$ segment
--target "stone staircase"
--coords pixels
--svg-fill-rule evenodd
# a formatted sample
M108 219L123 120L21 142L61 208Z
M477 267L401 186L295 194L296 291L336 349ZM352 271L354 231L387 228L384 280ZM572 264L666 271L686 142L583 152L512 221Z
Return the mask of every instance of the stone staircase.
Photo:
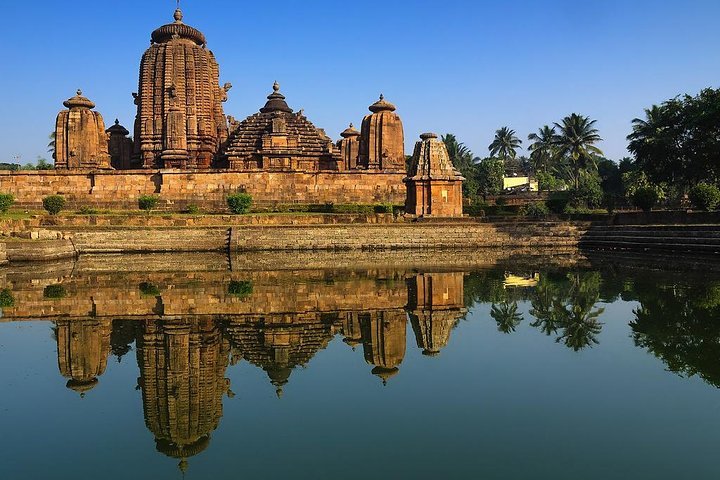
M660 225L626 226L592 225L581 238L579 242L581 247L601 249L692 252L701 253L720 253L720 225Z

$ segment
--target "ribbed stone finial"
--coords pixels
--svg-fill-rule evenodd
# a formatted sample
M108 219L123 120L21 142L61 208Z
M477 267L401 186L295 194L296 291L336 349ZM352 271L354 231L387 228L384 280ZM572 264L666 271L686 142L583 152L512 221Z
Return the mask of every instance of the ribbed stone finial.
M77 89L76 94L78 95L76 96L80 96L82 95L82 91L81 89Z
M120 121L119 123L119 119L116 118L115 121L115 125L119 125Z
M280 88L279 82L275 81L272 88L274 92L278 92Z
M422 140L426 140L430 139L437 138L437 134L431 132L427 132L422 134L421 133L420 137Z
M173 17L176 23L181 23L183 19L183 14L180 8L179 7L179 1L178 3L178 7L175 11Z
M384 95L381 93L379 97L380 100L384 100Z

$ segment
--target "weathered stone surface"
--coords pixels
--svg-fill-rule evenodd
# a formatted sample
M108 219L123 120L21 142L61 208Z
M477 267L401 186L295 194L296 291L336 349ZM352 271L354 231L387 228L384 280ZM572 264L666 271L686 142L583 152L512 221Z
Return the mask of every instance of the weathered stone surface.
M178 8L174 16L174 23L162 26L152 33L152 46L143 55L140 68L139 90L135 97L137 112L135 123L135 156L138 166L145 168L210 168L217 159L220 147L227 139L228 131L222 104L226 99L230 85L219 87L219 66L212 52L206 48L206 40L202 33L182 22L182 13Z
M103 119L100 113L93 111L95 104L82 95L82 91L78 90L77 95L65 101L64 105L69 110L63 110L57 115L55 131L55 151L53 155L55 162L55 168L60 170L75 169L110 169L110 156L108 152L108 140Z
M379 100L369 107L371 114L364 117L361 128L358 163L363 168L370 170L380 170L405 171L404 138L403 126L399 116L395 113L396 107L384 99L382 94Z
M232 129L226 153L230 170L303 171L339 170L342 164L339 152L325 132L313 125L301 112L295 113L287 104L284 97L279 91L279 86L276 81L273 87L273 93L268 96L268 101L260 111L237 124L231 125Z
M105 371L107 366L107 358L110 352L111 320L85 319L80 321L74 320L60 320L56 322L56 332L58 359L58 366L61 374L68 379L67 387L79 393L83 394L94 387L98 381L97 377L101 376Z
M405 205L406 214L420 216L453 217L463 216L462 196L462 183L464 179L454 167L450 158L445 144L432 133L421 134L421 141L416 143L407 178L403 179L407 188L407 195Z
M115 124L106 130L108 137L109 152L111 159L111 165L114 169L121 170L126 170L132 168L131 158L133 151L133 140L128 137L129 131L118 122L120 121L116 119Z
M360 132L354 128L353 124L351 123L348 128L341 133L342 139L336 142L341 154L343 162L343 169L348 170L358 168L359 142Z

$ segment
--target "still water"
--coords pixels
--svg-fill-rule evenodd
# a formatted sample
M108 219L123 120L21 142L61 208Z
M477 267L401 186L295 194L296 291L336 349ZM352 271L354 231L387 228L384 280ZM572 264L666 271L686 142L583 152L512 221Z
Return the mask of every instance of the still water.
M148 257L91 257L54 264L5 267L2 272L0 335L0 479L251 478L464 478L641 479L718 478L717 447L720 443L720 271L707 263L620 255L557 257L513 253L486 255L467 253L407 260L400 255L348 259L343 256L225 258L220 256Z

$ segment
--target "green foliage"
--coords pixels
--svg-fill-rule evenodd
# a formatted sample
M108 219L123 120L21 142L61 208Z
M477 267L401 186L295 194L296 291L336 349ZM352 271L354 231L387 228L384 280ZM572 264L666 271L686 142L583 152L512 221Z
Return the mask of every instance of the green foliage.
M52 215L56 215L62 210L63 210L66 204L66 201L64 197L60 195L50 195L42 199L43 206L46 211Z
M629 142L628 150L634 154L636 167L647 175L648 179L655 184L677 185L686 191L689 186L702 182L716 183L720 177L720 149L718 131L720 123L720 89L703 89L697 96L684 95L666 101L659 105L655 105L645 110L645 119L637 118L633 120L633 131L627 138Z
M554 123L559 132L554 139L557 156L566 163L566 171L571 184L578 190L583 173L596 169L595 156L602 155L602 151L594 145L602 140L595 126L596 121L584 116L574 113L562 119L560 123Z
M594 173L584 172L579 176L577 187L570 190L570 202L573 207L578 208L578 207L591 209L599 207L602 203L603 197L603 193L598 175Z
M14 203L15 199L13 195L11 194L6 194L2 193L1 195L0 193L0 213L6 213L9 209Z
M146 211L150 211L156 208L159 200L159 197L152 195L141 195L138 199L138 206L140 210Z
M449 133L441 137L447 149L450 159L455 167L462 175L466 179L463 183L463 197L471 197L476 196L480 188L480 183L478 179L479 172L477 164L479 160L464 144L458 141L455 135Z
M228 294L234 296L241 298L244 298L252 294L253 290L253 285L252 281L241 281L231 280L228 286Z
M44 288L43 293L43 297L49 299L60 299L66 297L67 293L63 285L57 284L52 284L54 285L49 285Z
M143 282L139 284L139 290L142 296L149 296L156 297L161 294L159 287L154 284L150 282Z
M38 156L36 169L39 170L51 170L55 169L53 164L48 162L45 158L39 157Z
M714 210L720 202L720 189L714 185L706 183L700 183L689 190L688 198L694 207L702 210L709 211Z
M619 165L614 161L604 158L602 158L597 161L598 174L601 182L602 191L615 195L621 195L623 192L623 187L621 173Z
M503 161L497 158L486 158L481 160L477 167L477 176L479 187L479 191L484 195L497 195L502 191L504 172L504 165Z
M189 204L183 211L182 213L191 214L195 215L196 214L200 213L200 209L197 205L191 204Z
M250 194L239 192L240 193L229 194L226 199L229 210L234 214L244 214L248 212L252 203L252 198Z
M98 210L88 206L83 206L78 210L78 214L85 215L95 215L99 213L99 211Z
M508 334L514 332L523 319L522 315L518 311L518 305L516 301L511 303L506 300L500 303L492 305L490 315L497 322L498 331Z
M567 206L570 201L570 192L551 192L548 199L546 203L550 211L556 214L560 214L564 213Z
M5 288L5 289L0 290L0 308L6 308L13 307L15 303L14 298L10 289Z
M556 133L555 128L546 125L538 130L538 133L532 133L528 135L528 140L533 142L527 147L530 152L530 159L531 165L539 181L541 175L552 177L551 172L555 171L557 160L557 152L555 143ZM545 190L541 185L540 189Z
M520 146L522 142L516 135L516 132L508 127L502 127L495 132L494 138L488 149L490 152L491 157L498 157L504 162L509 159L514 159L516 156L516 151Z
M650 212L652 208L656 205L659 199L659 196L656 189L651 186L644 186L636 189L631 199L634 205L646 212Z
M392 203L383 203L375 205L374 206L374 213L379 213L392 214L394 209L394 207Z
M544 191L561 191L566 189L567 185L565 181L557 177L553 173L539 172L535 175L538 182L538 186L539 190Z
M536 217L542 217L547 215L551 212L547 205L543 202L535 202L523 205L520 210L520 214L525 216Z

